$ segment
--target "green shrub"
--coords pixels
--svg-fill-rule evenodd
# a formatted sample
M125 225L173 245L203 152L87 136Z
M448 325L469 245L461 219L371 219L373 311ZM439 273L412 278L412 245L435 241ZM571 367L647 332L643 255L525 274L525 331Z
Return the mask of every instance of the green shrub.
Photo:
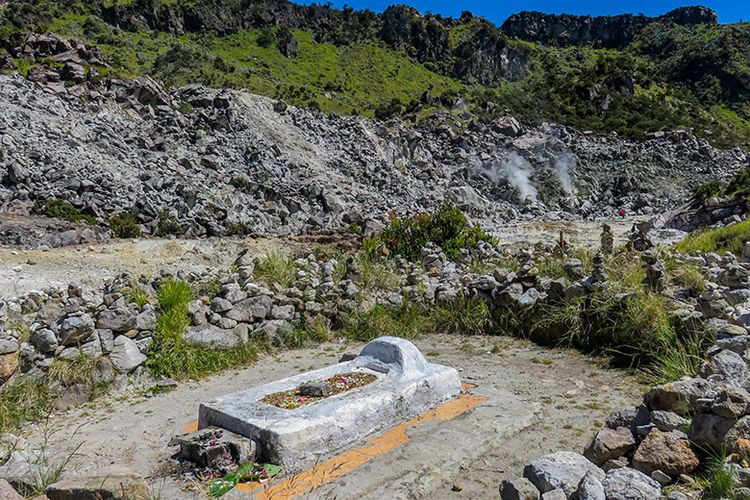
M111 217L109 221L109 226L117 238L136 238L141 236L141 231L136 219L131 213L126 212L122 212Z
M163 210L158 213L159 220L156 232L156 236L163 237L172 235L177 236L181 235L183 231L179 223L172 218L168 211Z
M745 242L750 240L750 219L741 222L718 228L707 229L693 233L683 240L675 245L678 250L685 253L694 251L709 252L715 252L728 251L737 255L741 255Z
M740 193L746 193L750 192L750 168L746 168L738 172L729 182L724 192L725 196L730 197Z
M684 341L678 341L674 344L665 346L656 357L654 365L645 370L646 377L649 382L656 385L675 381L680 379L685 376L693 377L697 374L703 361L704 352L705 352L703 343L698 335L693 335Z
M692 296L698 296L704 291L706 283L706 279L700 268L692 265L682 265L677 268L674 274L673 281L679 286L689 291Z
M421 248L431 241L440 246L449 258L454 258L458 256L461 249L468 249L475 248L480 241L493 242L493 238L479 227L469 225L467 218L460 210L449 202L445 202L436 208L432 214L421 214L416 216L404 218L394 218L381 233L365 241L365 250L370 255L376 255L383 247L393 254L397 254L412 260L419 260Z
M710 198L717 197L721 197L724 193L726 188L723 182L716 180L697 187L692 190L693 197L700 201L704 201Z
M84 213L65 200L53 199L47 199L41 212L48 217L57 218L76 223L78 222L85 221L91 224L97 224L96 218L89 214Z
M343 320L342 335L353 340L366 342L385 335L407 338L414 338L427 331L429 327L426 311L419 306L406 301L400 306L396 306L379 304L364 312L355 312Z

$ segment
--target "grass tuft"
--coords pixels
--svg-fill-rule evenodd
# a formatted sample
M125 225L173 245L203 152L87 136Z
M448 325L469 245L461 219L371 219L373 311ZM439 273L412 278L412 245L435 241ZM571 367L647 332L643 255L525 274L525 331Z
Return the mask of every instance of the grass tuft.
M296 268L293 257L286 255L279 251L275 250L263 256L255 267L254 272L255 277L270 284L277 283L286 287L290 286L296 279Z
M700 251L701 252L716 252L727 251L737 255L741 255L745 242L750 240L750 219L723 227L709 229L690 234L687 238L675 245L678 250L685 253Z

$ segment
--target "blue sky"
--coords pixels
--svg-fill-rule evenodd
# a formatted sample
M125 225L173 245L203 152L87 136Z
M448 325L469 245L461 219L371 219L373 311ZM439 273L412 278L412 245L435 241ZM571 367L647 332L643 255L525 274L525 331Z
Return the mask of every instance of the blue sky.
M516 2L498 0L471 0L457 1L435 0L403 0L399 1L371 0L356 0L340 1L331 1L336 8L348 5L357 9L368 8L379 13L392 3L402 3L410 5L423 12L427 11L453 17L459 16L462 11L468 10L479 16L485 17L499 25L511 14L524 10L535 10L550 13L567 13L583 15L609 15L625 13L641 13L652 16L659 15L678 7L688 5L703 5L717 11L721 23L730 23L742 20L750 21L750 2L746 0L706 0L695 3L667 0L628 0L612 0L608 1L596 0L524 0ZM318 0L317 4L326 2L323 0ZM306 0L299 3L312 3Z

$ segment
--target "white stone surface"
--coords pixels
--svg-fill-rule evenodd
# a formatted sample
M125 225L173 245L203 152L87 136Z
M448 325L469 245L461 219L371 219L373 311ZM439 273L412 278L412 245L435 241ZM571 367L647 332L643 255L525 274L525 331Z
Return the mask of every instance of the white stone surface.
M287 471L300 470L310 466L366 436L424 412L460 393L460 380L457 370L428 362L411 342L396 337L382 337L367 344L354 360L280 380L255 388L230 394L199 406L199 428L217 426L254 439L257 443L261 461L282 464ZM362 372L374 374L378 379L367 385L291 410L285 410L259 401L268 394L291 389L310 381L317 381L348 372Z

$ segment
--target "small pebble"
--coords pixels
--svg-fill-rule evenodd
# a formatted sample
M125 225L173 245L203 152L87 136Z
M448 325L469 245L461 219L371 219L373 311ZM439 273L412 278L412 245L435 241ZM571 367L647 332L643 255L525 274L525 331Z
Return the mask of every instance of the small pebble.
M463 486L461 483L455 482L457 483L453 483L452 487L452 491L459 492L463 490Z

